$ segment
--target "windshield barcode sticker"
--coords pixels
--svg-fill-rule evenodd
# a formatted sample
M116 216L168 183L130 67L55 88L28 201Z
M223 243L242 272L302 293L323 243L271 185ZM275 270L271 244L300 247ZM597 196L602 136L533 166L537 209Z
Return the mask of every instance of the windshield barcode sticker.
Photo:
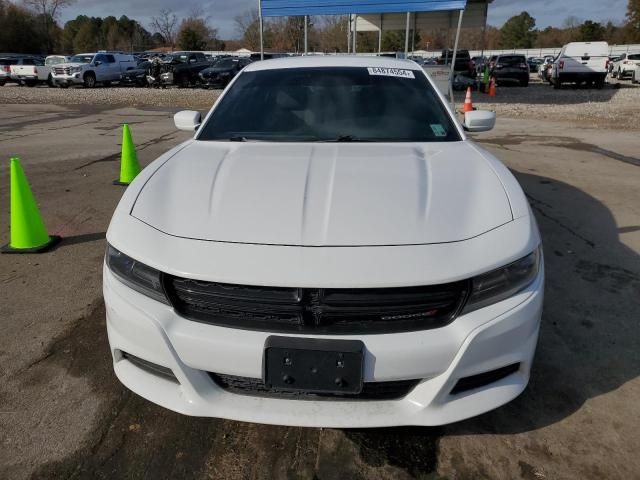
M368 67L369 75L373 75L386 76L416 79L412 70L380 67Z

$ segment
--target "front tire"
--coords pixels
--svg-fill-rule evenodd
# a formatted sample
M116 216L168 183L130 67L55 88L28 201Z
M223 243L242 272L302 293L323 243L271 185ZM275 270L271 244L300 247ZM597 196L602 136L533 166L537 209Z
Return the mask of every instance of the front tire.
M84 77L84 87L87 88L94 88L96 84L96 79L94 74L92 73L86 73Z
M51 88L55 87L55 85L53 81L53 78L51 74L49 74L47 80L47 85Z

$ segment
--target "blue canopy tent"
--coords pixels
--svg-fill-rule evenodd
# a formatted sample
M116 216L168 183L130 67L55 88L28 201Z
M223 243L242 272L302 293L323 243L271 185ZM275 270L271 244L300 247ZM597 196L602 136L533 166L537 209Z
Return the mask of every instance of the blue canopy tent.
M260 43L261 59L264 59L263 34L263 17L294 16L305 16L304 34L305 55L307 51L307 19L309 15L351 15L356 14L355 21L357 22L357 15L364 14L406 13L405 57L408 53L409 41L410 21L412 13L455 11L459 12L457 29L451 66L451 79L453 74L463 16L468 0L258 0L260 31ZM355 52L355 40L357 28L354 28L353 43Z

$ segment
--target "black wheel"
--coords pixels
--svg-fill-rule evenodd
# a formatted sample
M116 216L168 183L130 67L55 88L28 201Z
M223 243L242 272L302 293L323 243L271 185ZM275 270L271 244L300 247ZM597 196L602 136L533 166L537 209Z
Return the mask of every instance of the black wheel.
M49 73L47 80L47 84L50 88L55 87L55 85L53 81L52 75L50 74Z
M65 89L69 87L68 86L67 84L58 84L58 87L61 88Z
M6 83L6 81L0 81L0 87L4 86Z
M31 88L36 86L37 82L35 81L25 81L25 84L26 86Z
M84 87L89 88L94 88L96 84L96 79L94 74L90 72L84 75Z

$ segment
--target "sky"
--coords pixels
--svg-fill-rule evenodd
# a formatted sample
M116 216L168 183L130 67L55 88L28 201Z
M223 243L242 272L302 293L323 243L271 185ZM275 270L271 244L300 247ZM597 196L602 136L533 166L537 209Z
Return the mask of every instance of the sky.
M210 15L210 24L219 30L219 38L228 39L239 37L234 22L235 16L258 5L256 0L77 0L74 4L62 12L61 19L64 23L82 13L89 16L105 16L112 15L117 17L124 15L139 21L148 28L151 19L162 7L171 9L181 16L187 16L192 9L201 7L205 13ZM570 15L601 22L611 21L618 22L623 21L626 11L627 0L494 0L489 9L489 24L499 27L510 17L526 10L536 19L538 28L544 28L548 26L561 26L563 21Z

